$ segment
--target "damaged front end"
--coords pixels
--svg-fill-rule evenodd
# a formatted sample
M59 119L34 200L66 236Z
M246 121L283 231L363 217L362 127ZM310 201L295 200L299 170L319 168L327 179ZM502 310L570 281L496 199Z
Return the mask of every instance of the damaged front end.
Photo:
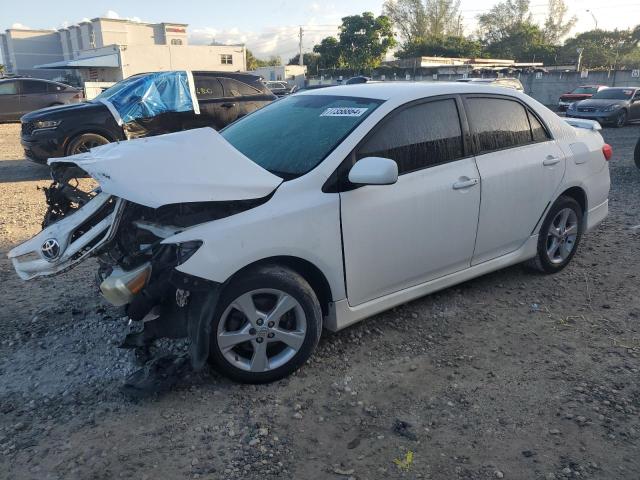
M64 212L36 236L11 250L8 255L20 277L25 280L62 273L92 256L98 259L97 278L103 297L112 304L123 308L129 320L143 327L125 337L122 347L146 350L159 338L189 338L191 365L196 371L204 366L209 354L210 327L221 288L220 284L178 271L176 267L184 263L199 249L205 247L206 239L171 243L172 237L192 227L241 213L265 203L282 180L266 171L242 155L211 129L202 129L99 147L86 154L55 160L75 164L101 183L85 204L68 212Z

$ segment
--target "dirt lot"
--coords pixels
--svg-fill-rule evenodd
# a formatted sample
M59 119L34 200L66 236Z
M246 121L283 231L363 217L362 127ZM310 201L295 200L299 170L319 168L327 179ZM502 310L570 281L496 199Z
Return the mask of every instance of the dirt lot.
M256 387L233 384L211 372L187 376L176 389L160 398L133 403L118 392L124 376L136 367L130 354L115 347L127 328L118 312L103 304L94 287L91 261L62 276L25 283L19 281L5 255L10 247L39 231L44 197L36 188L47 184L47 169L21 160L17 125L0 125L0 280L1 284L0 341L0 478L12 479L206 478L211 479L574 479L640 479L640 326L640 229L631 228L639 224L640 173L632 163L632 148L640 132L640 126L604 130L604 137L613 147L611 213L605 224L585 238L571 266L556 276L534 275L518 266L477 279L390 311L339 333L324 335L316 355L297 375L274 384Z

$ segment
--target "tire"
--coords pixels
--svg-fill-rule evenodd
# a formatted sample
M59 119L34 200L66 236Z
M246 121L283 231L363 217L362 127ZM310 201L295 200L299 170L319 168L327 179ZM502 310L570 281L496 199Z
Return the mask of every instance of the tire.
M617 128L621 128L625 126L627 122L627 115L628 117L626 110L622 110L617 116L615 121L614 122L614 126Z
M319 340L322 328L322 313L318 299L310 285L302 276L291 270L274 265L256 268L231 281L223 290L212 322L209 361L219 373L235 381L255 384L268 383L284 378L302 366L313 352ZM282 307L276 311L278 304Z
M635 147L634 156L634 160L636 165L640 170L640 137Z
M552 206L546 216L540 229L536 257L527 262L528 266L538 271L550 274L559 272L567 266L577 251L583 232L583 218L584 214L581 207L575 199L562 195ZM565 222L566 228L562 226L563 218Z
M80 135L79 135L70 141L66 149L66 154L67 156L86 152L95 147L106 144L111 142L107 138L101 135L93 133L85 133Z

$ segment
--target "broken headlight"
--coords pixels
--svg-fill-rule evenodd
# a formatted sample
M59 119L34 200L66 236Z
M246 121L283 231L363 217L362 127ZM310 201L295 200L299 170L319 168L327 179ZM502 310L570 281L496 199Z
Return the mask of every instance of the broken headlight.
M197 240L195 241L190 241L176 244L177 265L181 265L191 258L202 245L204 242Z

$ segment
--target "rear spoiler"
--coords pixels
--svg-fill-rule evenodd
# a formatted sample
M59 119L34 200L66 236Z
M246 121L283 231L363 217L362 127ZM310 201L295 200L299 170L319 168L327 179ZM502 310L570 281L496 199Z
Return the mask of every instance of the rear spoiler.
M593 120L572 118L564 118L565 122L572 126L576 128L580 128L594 131L598 131L602 129L601 125L597 121Z

